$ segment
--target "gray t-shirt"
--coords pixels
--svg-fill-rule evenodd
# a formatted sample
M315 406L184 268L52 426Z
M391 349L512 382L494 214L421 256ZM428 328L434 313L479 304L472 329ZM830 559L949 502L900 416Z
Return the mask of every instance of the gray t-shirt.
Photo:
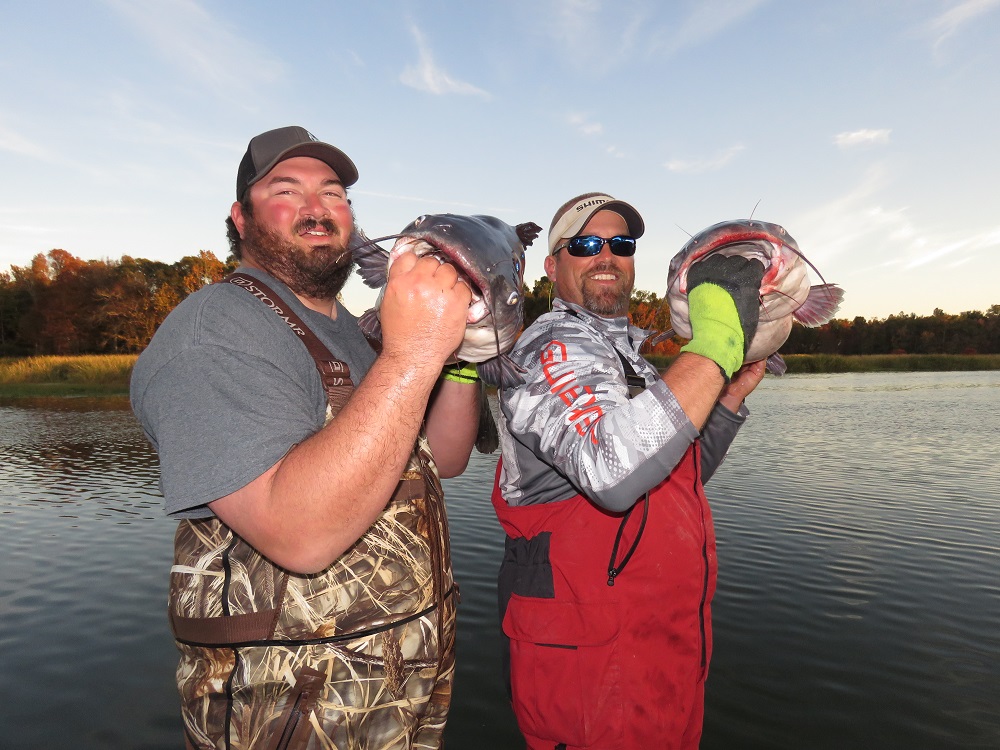
M212 516L207 503L236 491L264 473L296 445L323 427L327 400L316 365L300 339L277 314L245 290L229 283L210 285L189 296L168 316L134 366L131 382L131 405L160 459L160 485L167 513L180 519ZM240 267L239 271L259 279L272 289L296 313L336 357L347 363L357 386L376 358L359 329L356 318L338 303L336 320L304 307L284 284L259 270Z

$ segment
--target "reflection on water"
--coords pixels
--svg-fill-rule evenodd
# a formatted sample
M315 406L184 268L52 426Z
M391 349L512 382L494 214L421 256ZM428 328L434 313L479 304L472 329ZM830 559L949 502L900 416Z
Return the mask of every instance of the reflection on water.
M1000 748L1000 583L1000 476L996 435L1000 430L1000 373L814 374L766 380L751 399L752 415L727 460L708 487L719 536L720 578L714 609L716 645L709 682L704 748ZM0 400L0 665L0 747L175 748L180 738L172 674L176 659L164 612L174 524L161 516L155 457L121 399ZM453 748L510 748L520 744L500 683L494 580L503 538L488 501L496 457L475 455L466 475L446 482L456 573L462 589L456 694L446 741Z

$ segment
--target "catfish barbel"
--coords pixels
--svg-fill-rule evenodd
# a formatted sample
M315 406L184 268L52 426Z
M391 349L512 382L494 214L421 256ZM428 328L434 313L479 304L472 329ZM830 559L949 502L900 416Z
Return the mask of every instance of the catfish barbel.
M826 283L810 286L808 272L809 267L822 279L822 275L799 249L797 243L784 228L776 224L750 219L721 222L705 229L691 238L670 262L667 280L667 294L673 331L682 337L690 339L692 334L688 308L687 274L692 265L712 254L739 255L759 260L766 267L760 288L760 306L758 327L744 358L745 363L767 358L767 370L779 376L788 369L778 350L789 336L793 320L809 327L824 325L834 316L845 292L838 285Z

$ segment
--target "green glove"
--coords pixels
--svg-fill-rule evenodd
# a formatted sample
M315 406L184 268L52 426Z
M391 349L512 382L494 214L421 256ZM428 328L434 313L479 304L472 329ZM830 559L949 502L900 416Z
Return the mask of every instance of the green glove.
M460 361L452 365L446 365L443 369L441 376L442 379L462 383L471 383L478 382L479 378L475 363L471 363Z
M744 356L756 332L759 314L759 288L765 269L759 260L737 255L730 256L712 255L692 266L687 275L689 312L692 330L692 340L680 351L695 353L713 360L718 364L728 382L736 370L742 365Z

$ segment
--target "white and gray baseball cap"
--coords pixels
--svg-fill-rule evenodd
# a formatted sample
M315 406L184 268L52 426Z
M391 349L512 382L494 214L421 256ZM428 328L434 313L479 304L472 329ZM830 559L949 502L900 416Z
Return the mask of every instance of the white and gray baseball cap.
M628 203L616 199L606 193L592 192L575 197L565 204L556 212L549 229L549 255L553 255L563 240L577 236L593 215L599 211L608 210L618 214L626 221L630 235L635 238L641 237L644 232L644 222L637 210Z

